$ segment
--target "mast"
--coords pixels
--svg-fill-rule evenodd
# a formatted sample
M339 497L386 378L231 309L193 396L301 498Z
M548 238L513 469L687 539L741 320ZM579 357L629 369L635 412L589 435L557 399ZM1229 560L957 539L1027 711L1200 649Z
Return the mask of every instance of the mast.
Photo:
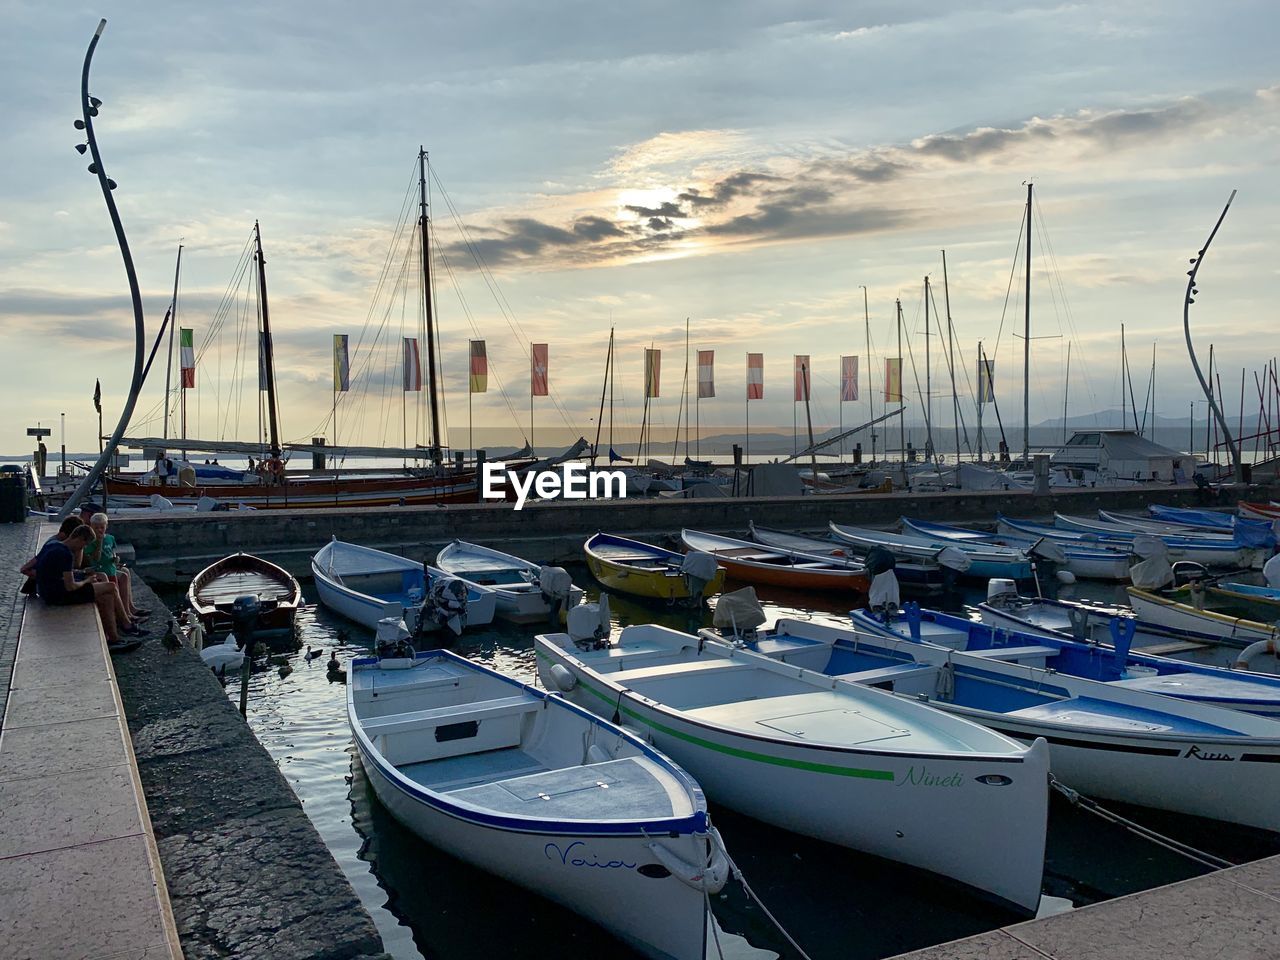
M931 402L930 315L929 311L930 289L929 279L927 274L924 279L924 312L926 341L925 346L926 355L925 404L926 438L925 457L926 461L932 462L934 450L932 431Z
M614 331L611 326L606 361L606 368L602 386L595 441L592 453L591 461L594 469L598 455L598 447L601 433L606 395L610 382L610 374L613 355ZM611 444L612 415L612 405L610 411L610 442Z
M1068 391L1069 391L1070 373L1071 341L1068 339L1068 346L1066 362L1066 371L1064 381L1063 417L1062 427L1063 431L1063 443L1065 447L1068 438L1067 429Z
M898 353L898 387L900 442L900 458L903 472L904 486L906 473L906 451L905 428L904 398L902 370L902 318L901 299L895 299L897 323Z
M949 301L949 286L945 254L945 250L941 250L944 279L944 298L948 335L948 359L953 398L953 421L957 466L957 470L960 460L960 421L958 395L956 386L954 352L954 333Z
M1121 382L1122 416L1122 430L1127 428L1126 395L1126 384L1127 362L1125 335L1125 326L1123 322L1121 324L1121 342L1122 346L1121 361ZM1135 427L1136 425L1136 409L1135 411Z
M866 345L867 350L866 357L866 385L869 408L869 419L875 421L872 383L871 379L872 363L869 318L868 288L863 284L864 298L864 318ZM876 456L876 447L877 435L873 426L870 433L871 444L871 462L874 463Z
M265 264L261 240L259 222L255 221L255 233L256 255L258 262L259 292L261 304L263 362L265 370L269 425L269 440L271 456L278 459L281 452L278 424L273 349L270 327Z
M801 373L805 390L805 405L808 440L811 454L811 471L814 491L816 492L818 487L818 472L810 406L811 382L809 371L806 364L801 363Z
M431 455L437 466L442 462L443 448L441 440L438 405L438 382L436 360L432 289L430 269L429 221L426 191L425 163L427 155L424 148L420 144L419 161L420 215L419 219L421 258L427 346L429 403L431 418ZM531 396L531 421L532 417L532 400Z
M166 371L163 438L168 440L170 420L170 397L173 354L174 330L177 323L177 302L180 268L183 245L179 243L174 279L173 293L170 309L170 322L168 342L168 359Z
M982 422L986 396L983 384L983 374L985 367L983 356L982 341L978 341L977 354L978 362L977 394L976 411L977 415L976 462L981 463L982 457L983 427Z
M1030 339L1032 256L1032 222L1033 184L1027 181L1026 222L1025 285L1024 304L1024 405L1023 457L1024 465L1030 463L1029 435Z

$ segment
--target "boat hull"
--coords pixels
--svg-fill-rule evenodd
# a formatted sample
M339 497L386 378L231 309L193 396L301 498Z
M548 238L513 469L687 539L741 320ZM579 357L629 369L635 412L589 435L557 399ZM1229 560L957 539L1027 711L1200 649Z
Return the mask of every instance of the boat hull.
M225 634L233 630L232 605L239 596L248 595L258 596L263 605L254 631L257 637L292 636L297 611L302 601L300 588L296 580L287 571L261 558L246 554L236 554L217 561L195 576L187 592L187 604L197 615L207 634L215 635Z
M678 571L646 570L622 564L613 563L587 552L586 563L591 573L601 585L612 591L645 599L670 601L691 599L686 580ZM710 597L722 591L725 575L722 569L715 579L707 584L699 597Z
M921 755L815 746L754 736L695 721L629 691L614 691L598 682L541 637L536 641L539 673L545 685L555 684L550 667L561 664L577 681L567 697L601 716L622 715L623 721L695 776L709 796L746 815L806 835L917 867L961 883L1020 912L1033 914L1039 902L1047 808L1047 753L1043 748L1018 756L925 757ZM1006 837L997 855L989 839L994 836Z
M1203 610L1132 587L1128 589L1131 604L1138 619L1173 629L1215 636L1221 644L1244 647L1258 640L1275 638L1278 632L1273 625L1232 617L1224 614Z

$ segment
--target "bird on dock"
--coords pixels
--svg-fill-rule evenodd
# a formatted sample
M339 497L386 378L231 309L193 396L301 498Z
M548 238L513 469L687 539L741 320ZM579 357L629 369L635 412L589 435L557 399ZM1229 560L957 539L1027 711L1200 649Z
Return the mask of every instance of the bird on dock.
M293 669L291 665L286 663L280 665L277 672L280 678L284 679L292 673Z
M167 624L165 633L161 638L161 643L164 648L172 654L177 652L182 646L181 638L178 632L176 620L171 618Z
M318 649L314 649L308 644L304 659L309 662L322 656L322 650Z

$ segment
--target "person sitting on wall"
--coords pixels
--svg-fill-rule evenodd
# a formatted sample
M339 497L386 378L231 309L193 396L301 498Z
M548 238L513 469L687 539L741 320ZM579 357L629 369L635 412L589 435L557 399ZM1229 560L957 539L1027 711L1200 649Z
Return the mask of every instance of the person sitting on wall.
M124 609L133 620L142 619L149 616L149 612L137 610L133 604L132 593L131 574L116 557L116 541L113 535L107 533L109 519L105 513L97 513L92 517L89 525L95 536L94 540L85 547L83 556L85 569L105 575L116 586Z
M36 566L40 554L39 552L23 565L19 572L25 576L26 580L20 589L20 593L29 596L36 594L35 572ZM81 525L78 517L73 515L64 519L58 531L43 544L41 549L51 543L65 541L76 528Z
M50 606L67 606L93 602L97 607L110 650L121 651L134 648L137 644L121 640L121 633L134 637L140 636L145 632L132 623L124 613L115 586L100 574L91 574L85 579L78 578L75 570L77 555L94 537L93 530L85 524L75 528L66 541L56 541L47 545L37 558L35 572L38 595Z

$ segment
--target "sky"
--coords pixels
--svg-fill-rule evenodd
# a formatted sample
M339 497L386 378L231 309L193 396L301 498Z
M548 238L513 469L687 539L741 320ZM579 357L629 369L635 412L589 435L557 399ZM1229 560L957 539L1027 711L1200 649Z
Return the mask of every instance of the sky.
M256 219L262 225L284 440L334 435L331 336L349 334L354 385L336 406L338 442L395 445L427 439L421 398L399 390L400 339L419 327L413 196L419 144L431 157L432 258L448 442L520 442L529 435L529 341L549 343L551 397L535 400L533 437L542 444L595 433L610 327L616 328L614 428L628 437L641 418L644 347L662 350L662 386L649 417L661 433L679 419L687 318L691 349L715 350L716 397L696 404L704 434L743 428L745 352L765 354L765 399L751 402L752 429L805 423L792 399L793 355L811 356L814 429L855 424L883 411L883 358L897 355L896 299L902 300L908 419L920 420L927 375L937 429L953 422L944 315L949 300L963 418L972 427L977 342L995 359L997 398L1006 427L1022 424L1022 266L1017 253L1027 188L1034 181L1031 422L1060 417L1065 391L1073 416L1121 406L1120 326L1125 326L1136 405L1145 407L1154 344L1158 413L1184 419L1200 397L1181 332L1186 270L1234 188L1240 192L1201 270L1191 326L1203 365L1214 343L1229 411L1238 411L1241 369L1248 367L1246 414L1258 408L1251 374L1275 354L1280 132L1279 10L1271 3L799 2L599 3L229 3L5 3L0 79L10 95L0 122L6 158L0 203L0 350L7 359L0 450L27 450L24 427L65 418L69 449L97 448L92 381L101 378L106 429L119 417L132 371L134 327L124 269L98 185L75 150L81 62L100 15L109 21L94 57L90 92L104 101L94 127L138 269L150 349L172 297L177 244L184 244L178 314L200 348L196 389L187 392L188 435L249 441L260 435L253 341L256 307L242 259ZM135 437L163 432L164 347L128 430ZM487 340L491 390L467 399L467 339ZM859 355L861 399L838 404L840 356ZM928 375L922 284L933 284Z

